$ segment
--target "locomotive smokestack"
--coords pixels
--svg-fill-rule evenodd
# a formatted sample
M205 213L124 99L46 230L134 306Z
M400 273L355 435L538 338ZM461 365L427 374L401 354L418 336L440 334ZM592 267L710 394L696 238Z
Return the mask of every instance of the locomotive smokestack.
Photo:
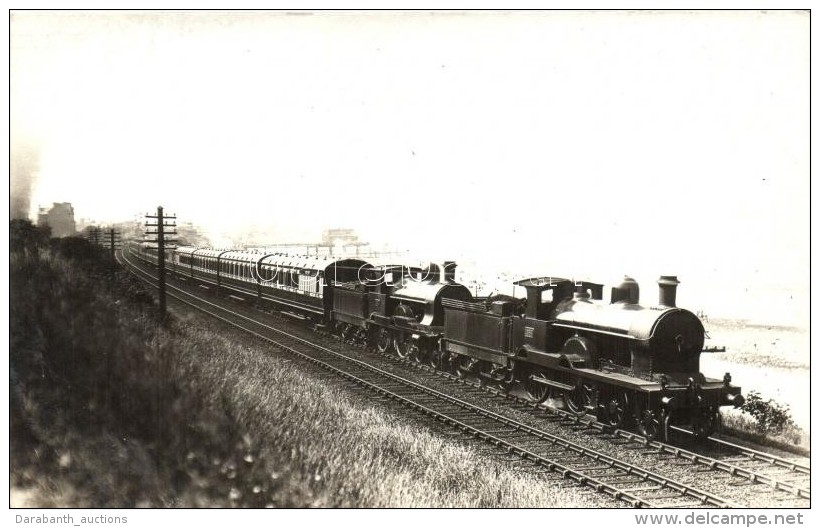
M455 270L457 266L456 262L452 261L445 261L443 266L444 268L444 279L446 283L455 282Z
M666 307L676 307L676 289L679 283L676 276L661 276L656 283L659 285L659 305Z

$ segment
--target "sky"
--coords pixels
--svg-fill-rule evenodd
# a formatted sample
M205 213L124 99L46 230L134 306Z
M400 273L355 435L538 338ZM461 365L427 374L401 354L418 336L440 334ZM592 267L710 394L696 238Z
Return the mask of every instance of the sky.
M653 299L657 275L678 274L682 293L719 314L745 316L770 315L774 321L808 325L809 239L809 15L801 12L565 12L375 13L84 12L13 13L11 27L11 72L12 188L30 189L30 213L55 201L72 201L76 216L105 222L130 219L159 205L204 228L215 239L250 229L269 233L271 242L318 240L322 228L353 227L365 241L402 248L423 258L453 258L492 270L588 278L608 282L625 274L634 275Z

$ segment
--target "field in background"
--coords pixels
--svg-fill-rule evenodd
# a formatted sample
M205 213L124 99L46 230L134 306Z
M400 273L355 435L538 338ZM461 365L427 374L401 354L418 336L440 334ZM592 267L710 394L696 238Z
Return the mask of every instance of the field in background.
M729 362L754 366L788 369L808 369L810 364L809 343L809 332L805 329L787 326L754 324L741 320L707 318L704 325L711 339L707 340L707 346L726 346L727 352L721 356Z
M764 397L789 406L795 424L808 431L810 424L810 403L809 334L807 330L793 327L749 324L743 321L720 319L708 319L704 324L711 339L706 341L707 346L726 346L726 353L701 354L701 370L710 377L721 377L725 371L731 373L733 382L743 387L745 394L754 389Z

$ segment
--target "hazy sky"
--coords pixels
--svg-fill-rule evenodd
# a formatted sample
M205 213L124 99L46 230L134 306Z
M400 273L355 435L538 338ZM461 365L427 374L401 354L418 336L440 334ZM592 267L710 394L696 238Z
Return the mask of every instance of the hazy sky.
M557 269L556 273L677 274L705 289L721 284L724 297L749 284L804 295L808 285L809 229L809 15L793 12L615 13L334 13L290 15L275 13L25 13L13 15L11 29L11 97L12 139L35 145L40 157L30 205L70 200L78 216L104 220L127 219L161 204L216 234L255 225L271 231L271 240L317 238L324 227L353 227L366 239L437 255ZM795 314L808 309L802 299L788 304Z

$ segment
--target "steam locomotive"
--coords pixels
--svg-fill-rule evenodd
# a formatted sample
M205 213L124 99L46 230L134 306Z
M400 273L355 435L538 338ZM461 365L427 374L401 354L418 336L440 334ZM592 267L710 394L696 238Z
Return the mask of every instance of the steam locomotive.
M339 335L347 341L428 364L464 377L473 377L508 390L518 385L532 400L540 403L552 398L562 399L569 411L577 415L591 415L615 428L635 427L646 439L667 438L670 424L689 425L696 439L712 435L718 423L720 406L742 406L744 399L728 373L721 379L706 378L700 371L699 360L704 344L705 329L696 314L676 306L677 277L663 275L659 280L659 302L654 306L639 305L639 285L629 277L612 289L609 302L603 301L603 284L552 277L534 277L514 283L527 291L526 300L505 296L476 297L455 279L456 262L432 263L417 267L369 262L358 258L299 257L277 254L182 247L167 255L169 269L180 276L199 282L203 287L224 290L235 296L252 297L257 303Z

